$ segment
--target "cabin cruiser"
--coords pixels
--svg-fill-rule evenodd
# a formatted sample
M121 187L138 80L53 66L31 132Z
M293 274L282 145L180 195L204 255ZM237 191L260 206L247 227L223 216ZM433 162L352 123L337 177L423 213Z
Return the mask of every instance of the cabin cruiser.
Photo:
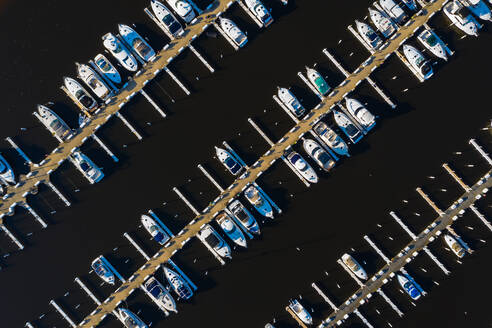
M227 150L217 147L215 147L217 157L222 164L228 169L230 173L234 175L238 175L241 171L243 167Z
M191 23L196 16L194 11L191 5L188 1L184 0L167 0L167 2L178 15L187 23Z
M228 207L229 209L236 218L243 226L245 228L251 233L256 235L260 235L261 231L259 226L255 218L243 204L238 200L233 200Z
M84 154L78 150L74 150L70 156L72 161L89 181L92 184L99 182L104 176L104 173Z
M402 8L393 0L379 0L380 5L387 14L391 17L399 24L403 24L404 22L407 18L407 16Z
M318 177L316 173L312 167L304 160L301 155L294 151L291 151L287 156L286 158L299 173L306 180L311 183L317 183L318 181Z
M401 274L397 274L397 279L400 285L404 290L413 300L417 300L421 297L421 293L416 287L408 278Z
M177 312L176 303L174 299L168 291L155 277L151 277L144 283L144 287L152 299L161 307L162 307L168 311Z
M177 36L182 34L183 30L182 26L179 22L167 7L158 0L151 0L151 6L154 13L157 19L163 24L165 28L173 37L177 37Z
M414 69L420 72L421 75L426 79L430 78L433 74L433 70L431 65L425 58L419 50L412 46L405 44L403 46L403 52L406 58Z
M273 210L271 205L263 196L260 192L254 185L250 185L244 192L244 195L251 205L253 205L258 212L262 215L269 218L273 218Z
M108 266L104 257L102 255L98 257L91 263L91 267L98 276L104 281L112 285L115 283L115 277L113 273Z
M370 18L371 20L378 30L385 38L389 38L392 34L396 32L397 28L395 25L386 15L375 9L369 8L369 12Z
M296 299L289 301L289 307L294 313L303 323L307 325L311 325L313 322L312 316L309 313L300 303L297 299Z
M134 30L128 26L123 24L118 24L119 33L126 44L131 47L134 51L140 58L146 62L153 60L156 56L155 52L149 44Z
M115 67L112 64L104 55L100 54L97 54L94 59L94 63L102 75L112 82L117 84L121 83L121 77L119 73Z
M64 77L64 86L68 91L81 105L84 109L90 113L92 113L97 109L98 105L94 98L74 79L68 77Z
M85 64L80 64L76 63L78 75L81 80L101 99L103 100L107 99L110 95L111 91L106 85L99 75L89 66Z
M297 117L301 117L305 112L305 108L301 105L297 98L295 97L291 91L285 88L278 87L278 91L277 94L282 103Z
M318 71L308 67L306 67L307 75L307 77L309 81L312 85L322 96L326 96L329 92L331 89L330 87L325 80Z
M269 26L273 21L273 19L270 13L266 8L262 2L258 0L245 0L245 2L249 10L262 22L265 27Z
M190 299L193 295L193 291L187 282L176 272L163 265L162 267L164 272L164 275L173 290L178 296L181 299L185 300Z
M490 21L492 21L492 16L491 11L487 5L481 0L461 0L461 3L467 7L474 15L483 20Z
M328 172L335 166L335 162L333 158L315 141L311 139L304 139L303 144L303 148L312 159L324 170Z
M56 113L46 106L42 105L37 105L38 116L45 127L54 135L61 140L65 141L71 138L73 134L69 127Z
M242 231L234 221L226 212L222 211L215 218L216 222L217 222L224 232L233 242L239 246L246 248L247 244L246 239Z
M382 40L369 25L363 22L357 20L355 21L357 29L357 30L360 35L363 39L372 49L376 49L380 47L381 46L383 42Z
M463 258L465 254L465 250L461 245L454 237L449 234L445 234L444 237L444 239L446 243L457 257L459 258Z
M354 125L346 115L341 112L334 110L333 111L335 121L340 128L350 139L353 143L355 143L359 141L362 137L363 136L361 131Z
M127 328L148 328L148 326L135 314L129 310L124 308L119 308L118 310L121 320L125 326Z
M345 100L347 109L352 116L367 130L371 129L376 123L374 115L367 110L358 100L351 98L346 97Z
M231 258L231 250L229 246L226 242L210 225L206 224L199 232L200 237L204 240L222 257Z
M342 260L345 265L359 278L363 280L367 280L368 278L367 274L365 271L355 259L350 255L346 253L342 255Z
M141 221L144 227L147 231L152 237L153 239L161 245L164 245L166 242L170 240L170 237L164 230L154 219L147 215L142 215L141 217Z
M344 155L348 156L348 147L342 138L324 122L320 121L315 125L313 129L315 133L319 135L323 142L324 142L335 152L340 155Z
M104 46L118 61L124 68L132 72L137 71L138 67L137 62L135 58L116 36L111 33L107 33L102 37Z
M479 26L478 23L469 12L467 8L462 5L458 0L453 0L443 6L443 10L446 15L451 20L453 24L467 34L474 36L478 36L478 30Z
M437 37L433 34L431 30L425 28L417 37L418 41L428 50L437 57L447 61L447 55L444 43Z
M402 0L402 1L409 9L413 11L417 11L417 5L415 1L416 0Z
M15 185L16 183L15 175L12 168L6 160L1 154L0 157L0 180L2 180L6 184L10 184Z
M238 47L242 47L246 44L248 40L247 36L243 33L233 21L229 19L221 17L219 17L219 22L222 29L229 37Z

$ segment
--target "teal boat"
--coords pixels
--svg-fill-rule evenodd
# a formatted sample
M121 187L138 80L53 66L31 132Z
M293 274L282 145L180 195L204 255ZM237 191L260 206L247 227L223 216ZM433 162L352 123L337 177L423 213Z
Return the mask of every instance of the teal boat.
M313 69L308 67L306 67L307 72L307 76L310 82L317 91L323 96L327 95L330 92L331 88L324 79L321 75L320 73Z

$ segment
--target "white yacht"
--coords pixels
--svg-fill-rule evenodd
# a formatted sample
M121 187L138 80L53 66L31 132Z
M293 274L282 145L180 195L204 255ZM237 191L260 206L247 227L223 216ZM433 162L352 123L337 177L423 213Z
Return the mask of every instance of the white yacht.
M166 267L166 266L162 265L163 271L166 278L173 291L177 294L179 298L185 300L190 299L193 295L193 290L185 280L176 272Z
M223 238L207 223L199 232L200 237L206 241L221 257L227 258L231 258L231 250L229 246Z
M154 277L150 277L144 284L145 289L153 300L161 307L162 307L168 311L174 312L178 313L176 303L174 299L165 287Z
M121 77L119 73L115 67L112 64L104 55L100 54L97 54L94 59L94 63L97 67L100 73L104 75L107 79L117 84L121 83Z
M89 181L89 182L93 184L99 182L104 176L103 172L84 154L78 150L74 150L70 156L74 165L76 165L83 174Z
M156 17L163 25L170 34L175 37L182 34L183 30L182 26L176 18L166 6L157 0L151 0L151 6Z
M418 41L428 50L437 57L447 61L447 55L444 43L432 33L432 31L428 29L424 29L417 37Z
M403 52L406 58L414 69L420 72L422 76L426 79L430 78L433 74L433 70L431 64L425 58L421 52L414 47L405 43L403 46Z
M126 328L148 328L148 326L135 314L129 310L124 308L119 308L118 311L121 319Z
M311 68L307 67L306 68L307 78L314 88L323 96L325 96L330 92L331 88L319 72Z
M299 173L306 180L311 183L317 183L318 181L318 177L315 171L314 170L301 155L294 151L291 151L287 156L286 158Z
M137 71L138 67L137 61L131 53L126 48L118 38L111 33L107 33L102 37L104 46L118 61L124 68L132 72Z
M372 8L368 8L369 12L370 18L373 23L381 34L386 38L389 38L392 34L396 32L397 28L395 25L386 14L381 12L378 10Z
M242 247L247 248L247 242L245 236L241 230L234 221L226 212L222 211L215 218L216 221L222 229L227 236L237 245Z
M68 91L83 107L86 110L90 113L94 113L98 106L98 105L94 98L74 79L68 77L64 77L64 86Z
M379 0L380 5L387 14L391 17L399 24L403 24L404 22L407 18L407 16L402 8L393 0Z
M263 196L259 191L254 185L251 185L244 191L244 195L250 204L254 206L257 211L262 215L269 218L273 219L273 210L271 205Z
M89 65L76 63L78 76L100 99L105 100L111 95L111 91L106 85L102 79Z
M401 274L397 274L397 279L400 285L405 291L413 300L417 300L421 297L421 293L417 288L408 278Z
M305 109L291 91L285 88L278 87L278 91L277 94L282 103L292 112L295 116L300 117L305 113Z
M38 105L37 109L39 117L44 126L54 135L63 141L70 139L74 135L69 127L56 113L46 106L42 105Z
M248 39L247 37L232 20L226 18L220 17L219 18L219 23L221 28L238 47L242 47L247 43Z
M418 8L415 0L402 0L402 1L409 9L413 11L417 11L417 7Z
M266 27L270 25L273 21L273 19L270 13L266 8L263 3L259 0L245 0L245 2L249 10L263 23L264 27Z
M227 150L217 147L215 147L217 157L222 164L228 169L230 173L236 176L240 173L243 167Z
M0 180L2 180L6 183L14 185L16 184L15 174L14 174L13 170L9 164L6 160L1 154L0 156Z
M303 147L307 154L325 171L330 171L335 165L335 160L315 141L311 139L306 138L303 142Z
M147 215L142 215L141 217L141 221L144 227L147 231L152 237L153 239L161 245L164 245L166 242L170 240L170 237L164 230L154 219Z
M184 0L167 0L167 2L176 13L187 23L191 23L196 16L194 11L191 5L188 1Z
M309 313L300 303L297 299L296 299L289 301L289 307L294 313L303 323L307 325L311 325L313 322L312 316Z
M362 137L363 136L361 131L354 125L346 115L341 112L334 110L333 109L333 113L335 121L340 128L350 139L353 143L357 143Z
M257 235L261 234L260 228L255 218L245 206L238 200L233 200L228 207L229 209L236 218L243 226L246 229L251 233Z
M348 149L347 145L341 137L324 122L320 121L313 128L314 132L320 136L321 140L327 144L333 151L340 155L344 155L349 156Z
M114 274L107 265L105 259L102 255L98 257L91 263L91 267L98 276L104 281L112 285L115 283L115 278Z
M474 36L478 36L478 23L469 12L467 8L462 5L458 0L453 0L448 3L444 5L443 10L446 15L451 20L453 24L467 34Z
M376 49L380 47L381 46L383 42L382 40L369 25L363 22L357 20L355 21L357 29L357 30L360 35L363 39L372 49Z
M358 100L351 98L346 97L345 100L346 107L349 112L366 130L370 130L376 123L375 116L366 109Z
M474 15L483 20L490 21L492 21L492 16L490 8L481 0L460 0L462 4L466 6Z
M149 44L134 30L130 27L126 25L122 24L118 24L119 33L126 44L133 49L136 54L142 59L146 62L153 60L156 56L155 52Z
M444 237L444 239L446 243L457 257L459 258L463 258L465 255L465 250L461 245L454 237L449 234L445 234Z
M346 253L342 255L342 260L345 265L359 278L363 280L367 280L368 278L367 274L365 271L355 259L350 255Z

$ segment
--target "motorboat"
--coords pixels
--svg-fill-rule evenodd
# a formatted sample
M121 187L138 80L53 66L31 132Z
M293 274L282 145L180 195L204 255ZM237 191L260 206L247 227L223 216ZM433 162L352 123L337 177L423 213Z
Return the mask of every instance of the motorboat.
M75 149L70 156L71 160L83 174L89 181L89 182L93 184L98 182L104 177L104 173L96 166L92 160L80 151Z
M150 277L144 284L145 289L153 300L161 307L162 307L168 311L174 312L178 312L177 310L176 303L174 299L168 291L155 277Z
M350 139L353 143L355 143L359 141L362 137L363 136L361 131L354 125L346 115L339 111L333 109L333 113L335 121L340 128Z
M247 242L245 237L243 233L239 227L229 215L225 211L221 211L215 218L216 221L224 232L233 242L239 246L246 248L247 246Z
M71 129L69 127L56 113L46 106L42 105L38 105L37 108L38 116L43 124L52 134L58 138L63 141L70 139L73 134Z
M258 212L262 215L269 218L273 219L273 210L271 205L254 185L250 185L244 192L245 197L251 205L253 205Z
M307 325L311 325L313 322L312 316L310 314L302 305L297 299L296 299L289 301L289 307L294 313L303 323Z
M144 38L140 36L137 32L130 27L126 25L122 24L118 24L119 33L126 44L133 49L136 54L143 60L146 62L153 60L156 56L155 52L150 45L146 42Z
M129 310L124 308L119 308L118 310L121 320L125 326L127 328L148 328L148 326L135 314Z
M331 88L324 79L319 72L311 68L307 67L306 66L307 77L309 81L316 90L323 96L325 96L330 92Z
M111 95L111 91L106 85L102 79L89 65L76 63L78 76L91 90L98 97L103 100L107 99Z
M227 35L238 47L242 47L247 43L248 39L247 37L232 20L223 17L219 17L219 22L220 26L222 29Z
M432 31L428 29L424 29L417 37L418 41L428 50L437 57L447 61L447 55L444 44Z
M158 0L151 0L151 6L154 13L157 19L162 23L165 28L174 38L183 33L183 28L181 24L167 7Z
M191 23L196 16L194 11L191 5L188 1L184 0L167 0L167 2L176 13L187 23Z
M94 59L94 63L102 75L112 82L117 84L121 83L121 77L118 71L117 70L107 58L103 55L101 54L97 54Z
M378 10L371 8L369 8L369 15L371 20L378 30L385 38L389 38L392 34L396 32L397 28L390 18L386 16L386 14L381 12Z
M5 182L6 184L10 184L14 185L16 184L16 180L15 175L12 168L6 160L1 154L0 157L0 176L1 180Z
M135 58L116 36L111 33L107 33L102 37L104 46L118 61L123 67L129 71L134 72L138 70L138 64Z
M294 151L292 151L287 155L287 159L302 177L311 183L317 183L318 181L318 177L315 171L314 170L300 154Z
M206 224L199 232L200 237L214 249L216 253L222 257L227 258L231 258L231 251L230 247L226 242L210 225Z
M363 280L367 280L368 278L366 271L362 268L358 262L350 255L346 253L342 255L342 260L345 265L359 278Z
M217 157L222 164L228 169L230 173L234 175L238 175L241 171L243 167L235 158L233 155L223 148L215 147Z
M430 78L433 74L433 70L430 62L426 60L422 53L414 47L405 43L403 46L403 52L406 58L409 62L412 67L416 70L426 79Z
M324 170L328 172L335 166L335 160L315 141L311 139L306 138L303 142L303 147L307 154Z
M64 85L67 90L81 105L84 109L90 113L92 113L97 109L98 105L94 98L75 80L69 77L64 77Z
M473 17L467 8L461 4L458 0L452 0L444 5L443 10L446 15L456 27L457 27L467 34L474 36L478 36L478 32L479 26L477 21Z
M372 49L376 49L380 47L381 46L383 42L382 40L369 25L363 22L357 20L355 21L357 29L357 30L360 35L363 39Z
M179 298L185 300L190 299L193 295L193 291L192 289L183 277L176 272L163 265L162 268L165 276L170 286Z
M320 137L322 141L326 143L333 151L339 155L349 156L348 150L348 146L340 136L324 122L320 121L313 128L314 132Z
M300 117L305 113L305 109L291 91L286 88L284 88L278 87L278 91L277 94L280 100L296 117Z
M102 255L98 257L91 263L91 267L94 271L103 281L112 285L114 285L115 281L115 277L114 274L108 266L106 260Z
M483 20L490 21L492 21L492 16L490 8L485 4L483 0L460 0L462 4L466 6L474 15Z
M415 0L401 0L405 5L408 8L413 11L417 11L417 4Z
M153 239L161 245L163 245L169 241L170 237L164 230L154 219L147 215L142 215L141 217L141 221L144 227L147 231L152 237Z
M408 278L401 274L397 274L397 279L400 285L404 290L413 300L417 300L421 297L421 293L416 287Z
M457 257L459 258L463 258L465 255L465 250L458 241L457 241L455 237L454 237L449 234L445 234L444 237L444 239L446 243Z
M403 24L404 22L407 18L407 16L402 8L393 0L379 0L379 3L383 10L392 18L399 24Z
M376 123L375 116L366 109L358 100L351 98L346 97L345 99L347 111L367 130L371 129Z
M260 235L261 231L259 225L254 217L246 207L238 200L235 200L229 204L228 208L236 218L243 226L246 229L251 233L256 235Z
M246 5L251 12L263 23L264 27L266 27L270 25L273 21L273 19L270 13L266 8L264 4L259 0L245 0Z

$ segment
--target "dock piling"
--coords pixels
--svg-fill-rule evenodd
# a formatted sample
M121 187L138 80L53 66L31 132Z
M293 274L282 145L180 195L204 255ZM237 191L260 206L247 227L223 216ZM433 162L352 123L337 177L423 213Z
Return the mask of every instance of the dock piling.
M33 164L33 163L30 159L20 147L14 142L12 138L8 137L5 138L5 139L19 154L25 161L26 164L29 165Z
M115 113L117 114L116 115L130 130L138 139L138 140L142 140L142 137L137 131L126 119L119 111Z
M392 308L401 318L404 314L403 313L392 301L381 289L380 287L377 291L383 298Z
M123 235L137 250L145 259L147 261L151 260L150 259L150 258L147 254L134 240L126 231Z
M190 92L184 85L176 76L170 69L166 66L163 68L166 73L177 83L186 94L186 95L190 95Z
M166 114L164 112L157 104L148 94L144 89L141 89L139 92L145 97L158 113L164 118L166 117Z
M45 180L44 182L52 189L65 204L67 207L70 206L71 206L71 204L68 200L55 186L50 180Z
M28 210L31 215L40 223L43 228L46 228L47 226L46 222L39 216L29 204L25 203L24 202L23 207Z
M190 43L189 47L188 47L209 70L212 73L216 72L215 71L214 69L206 60L198 51L194 46Z
M456 174L454 170L451 169L447 163L444 163L442 166L455 180L466 192L470 192L471 190L471 188Z
M420 187L417 187L416 190L421 196L436 212L439 216L443 216L445 214L430 198Z
M288 312L299 325L302 328L308 328L299 318L290 308L289 306L286 306L285 310Z
M356 275L345 265L341 259L337 259L337 263L342 266L342 267L356 282L360 287L363 287L364 285Z
M304 75L300 72L297 73L297 74L301 79L315 95L321 100L323 100L323 97L319 91L313 87L313 86Z
M486 226L491 232L492 230L492 224L487 220L483 214L479 212L477 208L473 205L471 205L470 208L473 212Z
M99 300L92 292L80 279L81 278L76 277L74 280L88 295L94 302L97 306L101 305L101 302Z
M390 263L390 261L388 257L386 257L386 256L377 246L367 235L363 235L365 236L363 237L370 245L381 257L386 263Z
M358 309L355 309L354 312L368 328L374 328L370 322L362 315Z
M476 149L489 164L490 165L492 166L492 160L489 156L483 149L476 141L475 139L470 139L469 143Z
M222 193L224 190L220 185L210 174L201 164L198 164L197 166L202 172L212 183L219 191L220 192Z
M24 249L24 247L22 244L5 225L6 224L0 224L0 229L4 231L11 240L16 244L20 251Z
M181 192L177 187L173 187L173 190L181 199L193 212L196 216L200 215L200 213L191 203Z
M114 162L118 162L119 160L112 152L102 141L95 133L90 136L103 148L103 149L112 159Z
M338 311L338 310L337 306L333 303L323 291L313 282L311 285L319 295L323 298L326 303L328 303L333 310L334 311Z
M51 300L50 303L62 316L71 326L71 327L76 328L77 326L72 320L54 300Z

